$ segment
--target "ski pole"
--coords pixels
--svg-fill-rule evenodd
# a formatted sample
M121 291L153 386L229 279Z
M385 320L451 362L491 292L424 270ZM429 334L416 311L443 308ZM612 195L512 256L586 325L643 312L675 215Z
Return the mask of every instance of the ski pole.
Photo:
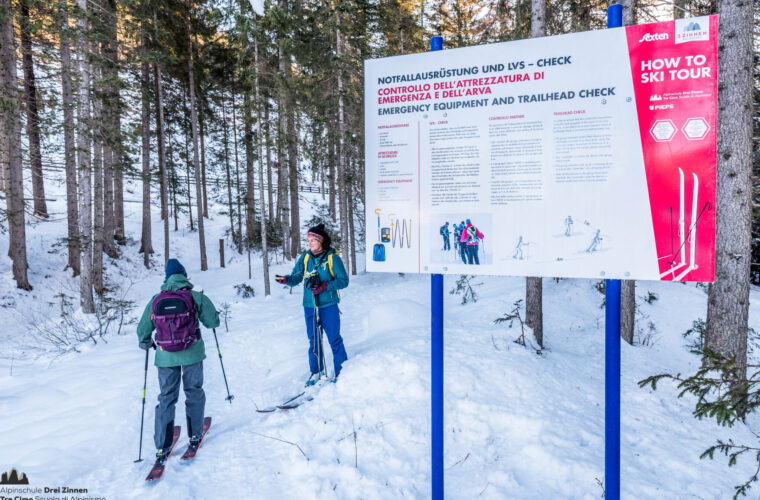
M144 383L142 397L142 405L141 426L139 444L139 448L138 459L133 462L137 463L142 461L141 455L143 435L144 425L144 417L146 397L147 379L148 364L149 354L149 349L146 349L145 358L144 379Z
M231 403L234 398L230 393L223 364L222 357L219 345L217 336L214 328L212 329L214 336L215 340L218 354L223 375L228 396L224 399Z
M322 366L324 361L322 345L322 337L321 322L319 314L319 308L316 304L316 295L315 298L315 302L316 310L314 334L316 338L316 346L318 361L318 367L319 371L318 376L318 380L322 379L322 375L323 369L326 373L326 368Z

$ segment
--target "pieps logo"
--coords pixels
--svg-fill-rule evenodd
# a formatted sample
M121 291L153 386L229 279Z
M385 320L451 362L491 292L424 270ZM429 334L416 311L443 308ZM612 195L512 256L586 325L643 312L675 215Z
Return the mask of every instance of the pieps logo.
M19 478L19 473L16 468L12 468L10 472L3 472L0 481L0 485L28 485L29 481L25 473L21 472Z
M654 34L650 33L646 33L639 41L639 43L646 42L656 41L661 40L668 40L670 36L666 33L656 33Z
M675 26L675 42L676 44L694 41L705 41L709 40L709 17L705 17L686 19L677 19Z

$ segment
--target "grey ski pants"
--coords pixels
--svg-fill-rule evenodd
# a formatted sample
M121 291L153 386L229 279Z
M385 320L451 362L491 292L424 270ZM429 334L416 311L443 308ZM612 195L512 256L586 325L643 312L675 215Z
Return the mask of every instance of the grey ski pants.
M181 378L185 396L185 407L187 423L188 436L200 435L203 423L205 404L205 394L203 388L203 361L189 365L172 367L158 367L158 373L160 392L158 399L158 404L155 408L155 426L154 439L157 450L168 448L172 443L175 412L175 406L178 401Z

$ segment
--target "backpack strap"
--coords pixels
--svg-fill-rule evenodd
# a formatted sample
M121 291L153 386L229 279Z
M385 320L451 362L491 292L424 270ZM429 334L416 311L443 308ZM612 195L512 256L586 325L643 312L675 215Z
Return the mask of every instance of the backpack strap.
M303 279L306 280L308 275L308 270L307 272L308 265L308 261L310 256L309 252L306 252L304 256L303 263Z
M336 254L340 255L338 251L337 250L332 253L328 254L327 258L327 262L330 273L334 279L336 277L333 268L333 255Z

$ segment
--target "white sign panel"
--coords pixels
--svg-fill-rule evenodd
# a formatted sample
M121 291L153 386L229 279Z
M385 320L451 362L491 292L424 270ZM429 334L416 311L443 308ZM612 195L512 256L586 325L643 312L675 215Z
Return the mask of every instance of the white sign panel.
M676 37L674 22L495 44L365 61L367 271L605 278L712 280L714 244L714 152L717 18L701 18L700 38L685 44ZM678 60L658 61L657 51L677 50ZM703 165L681 161L678 156L708 155Z

